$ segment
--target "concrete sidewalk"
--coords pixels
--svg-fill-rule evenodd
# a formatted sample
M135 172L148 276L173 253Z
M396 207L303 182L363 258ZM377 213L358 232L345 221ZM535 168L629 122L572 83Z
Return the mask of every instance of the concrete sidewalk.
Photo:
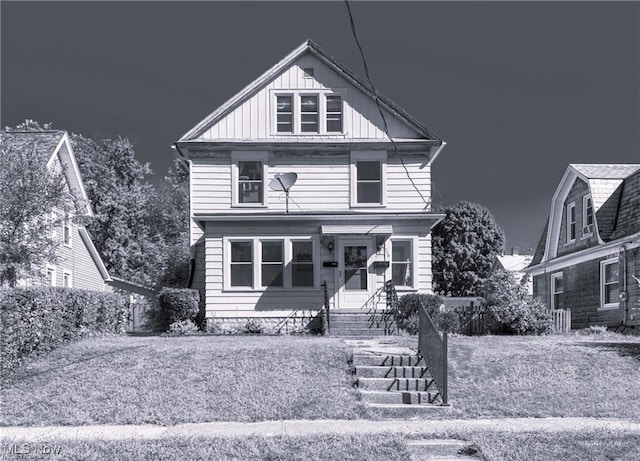
M98 439L111 440L134 439L154 439L193 436L202 437L257 436L297 436L332 433L337 434L353 434L391 432L409 435L429 435L452 431L481 430L555 432L576 432L594 429L609 429L640 433L640 423L623 420L590 418L502 418L490 419L406 420L388 420L382 421L360 420L300 420L268 421L251 423L233 422L222 422L183 424L172 426L134 425L58 426L26 427L0 427L0 440L9 441L66 440L85 440Z

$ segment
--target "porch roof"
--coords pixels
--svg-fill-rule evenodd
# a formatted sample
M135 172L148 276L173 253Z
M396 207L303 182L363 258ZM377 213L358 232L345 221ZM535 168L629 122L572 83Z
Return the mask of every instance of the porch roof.
M321 225L321 235L384 235L389 236L393 234L393 229L391 224L341 224L337 225Z

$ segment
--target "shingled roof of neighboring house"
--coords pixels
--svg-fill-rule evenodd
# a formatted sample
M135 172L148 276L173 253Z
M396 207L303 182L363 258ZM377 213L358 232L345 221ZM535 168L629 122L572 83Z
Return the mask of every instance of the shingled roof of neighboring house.
M34 146L39 154L43 156L47 161L52 156L55 150L60 143L66 131L58 130L34 131L11 131L2 131L1 135L3 140L9 140L19 148L25 148Z
M592 199L599 236L603 242L620 239L640 232L640 164L570 164L568 169L573 169L577 175L587 182ZM536 249L530 267L540 264L544 258L549 227L549 219L546 225Z

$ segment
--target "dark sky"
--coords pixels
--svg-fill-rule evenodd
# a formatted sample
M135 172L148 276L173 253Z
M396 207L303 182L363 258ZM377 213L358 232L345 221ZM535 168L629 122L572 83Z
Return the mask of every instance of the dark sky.
M508 246L535 247L549 210L550 199L568 163L631 163L640 161L640 3L636 2L448 2L355 2L351 6L375 86L448 142L432 171L445 206L465 199L488 207L507 234ZM13 126L27 118L54 123L54 127L96 138L126 136L135 142L138 159L149 162L159 178L173 161L170 145L194 125L309 37L354 71L364 75L343 2L178 2L73 2L1 2L1 70L2 126Z

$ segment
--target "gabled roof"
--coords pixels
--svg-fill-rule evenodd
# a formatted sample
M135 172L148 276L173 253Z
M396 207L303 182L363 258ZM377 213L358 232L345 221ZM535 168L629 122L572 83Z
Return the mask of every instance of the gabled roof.
M600 244L632 235L640 231L640 164L570 164L567 169L552 199L551 210L549 220L535 254L531 267L550 260L556 258L560 230L566 197L578 177L586 182L592 199L595 219L595 226L598 238Z
M70 189L75 198L76 204L86 215L93 216L93 211L89 201L88 197L70 141L68 133L62 130L24 131L11 130L7 131L2 130L2 139L10 140L18 148L26 149L31 147L35 148L36 152L49 167L57 156L61 163L68 168L64 168L64 172Z
M198 139L204 131L224 117L235 108L264 86L298 58L304 54L309 53L326 64L345 79L371 98L376 98L368 82L349 69L310 39L308 39L259 77L230 99L182 136L178 142L184 142ZM427 139L441 141L437 135L405 111L390 99L378 91L375 91L378 99L383 107Z

